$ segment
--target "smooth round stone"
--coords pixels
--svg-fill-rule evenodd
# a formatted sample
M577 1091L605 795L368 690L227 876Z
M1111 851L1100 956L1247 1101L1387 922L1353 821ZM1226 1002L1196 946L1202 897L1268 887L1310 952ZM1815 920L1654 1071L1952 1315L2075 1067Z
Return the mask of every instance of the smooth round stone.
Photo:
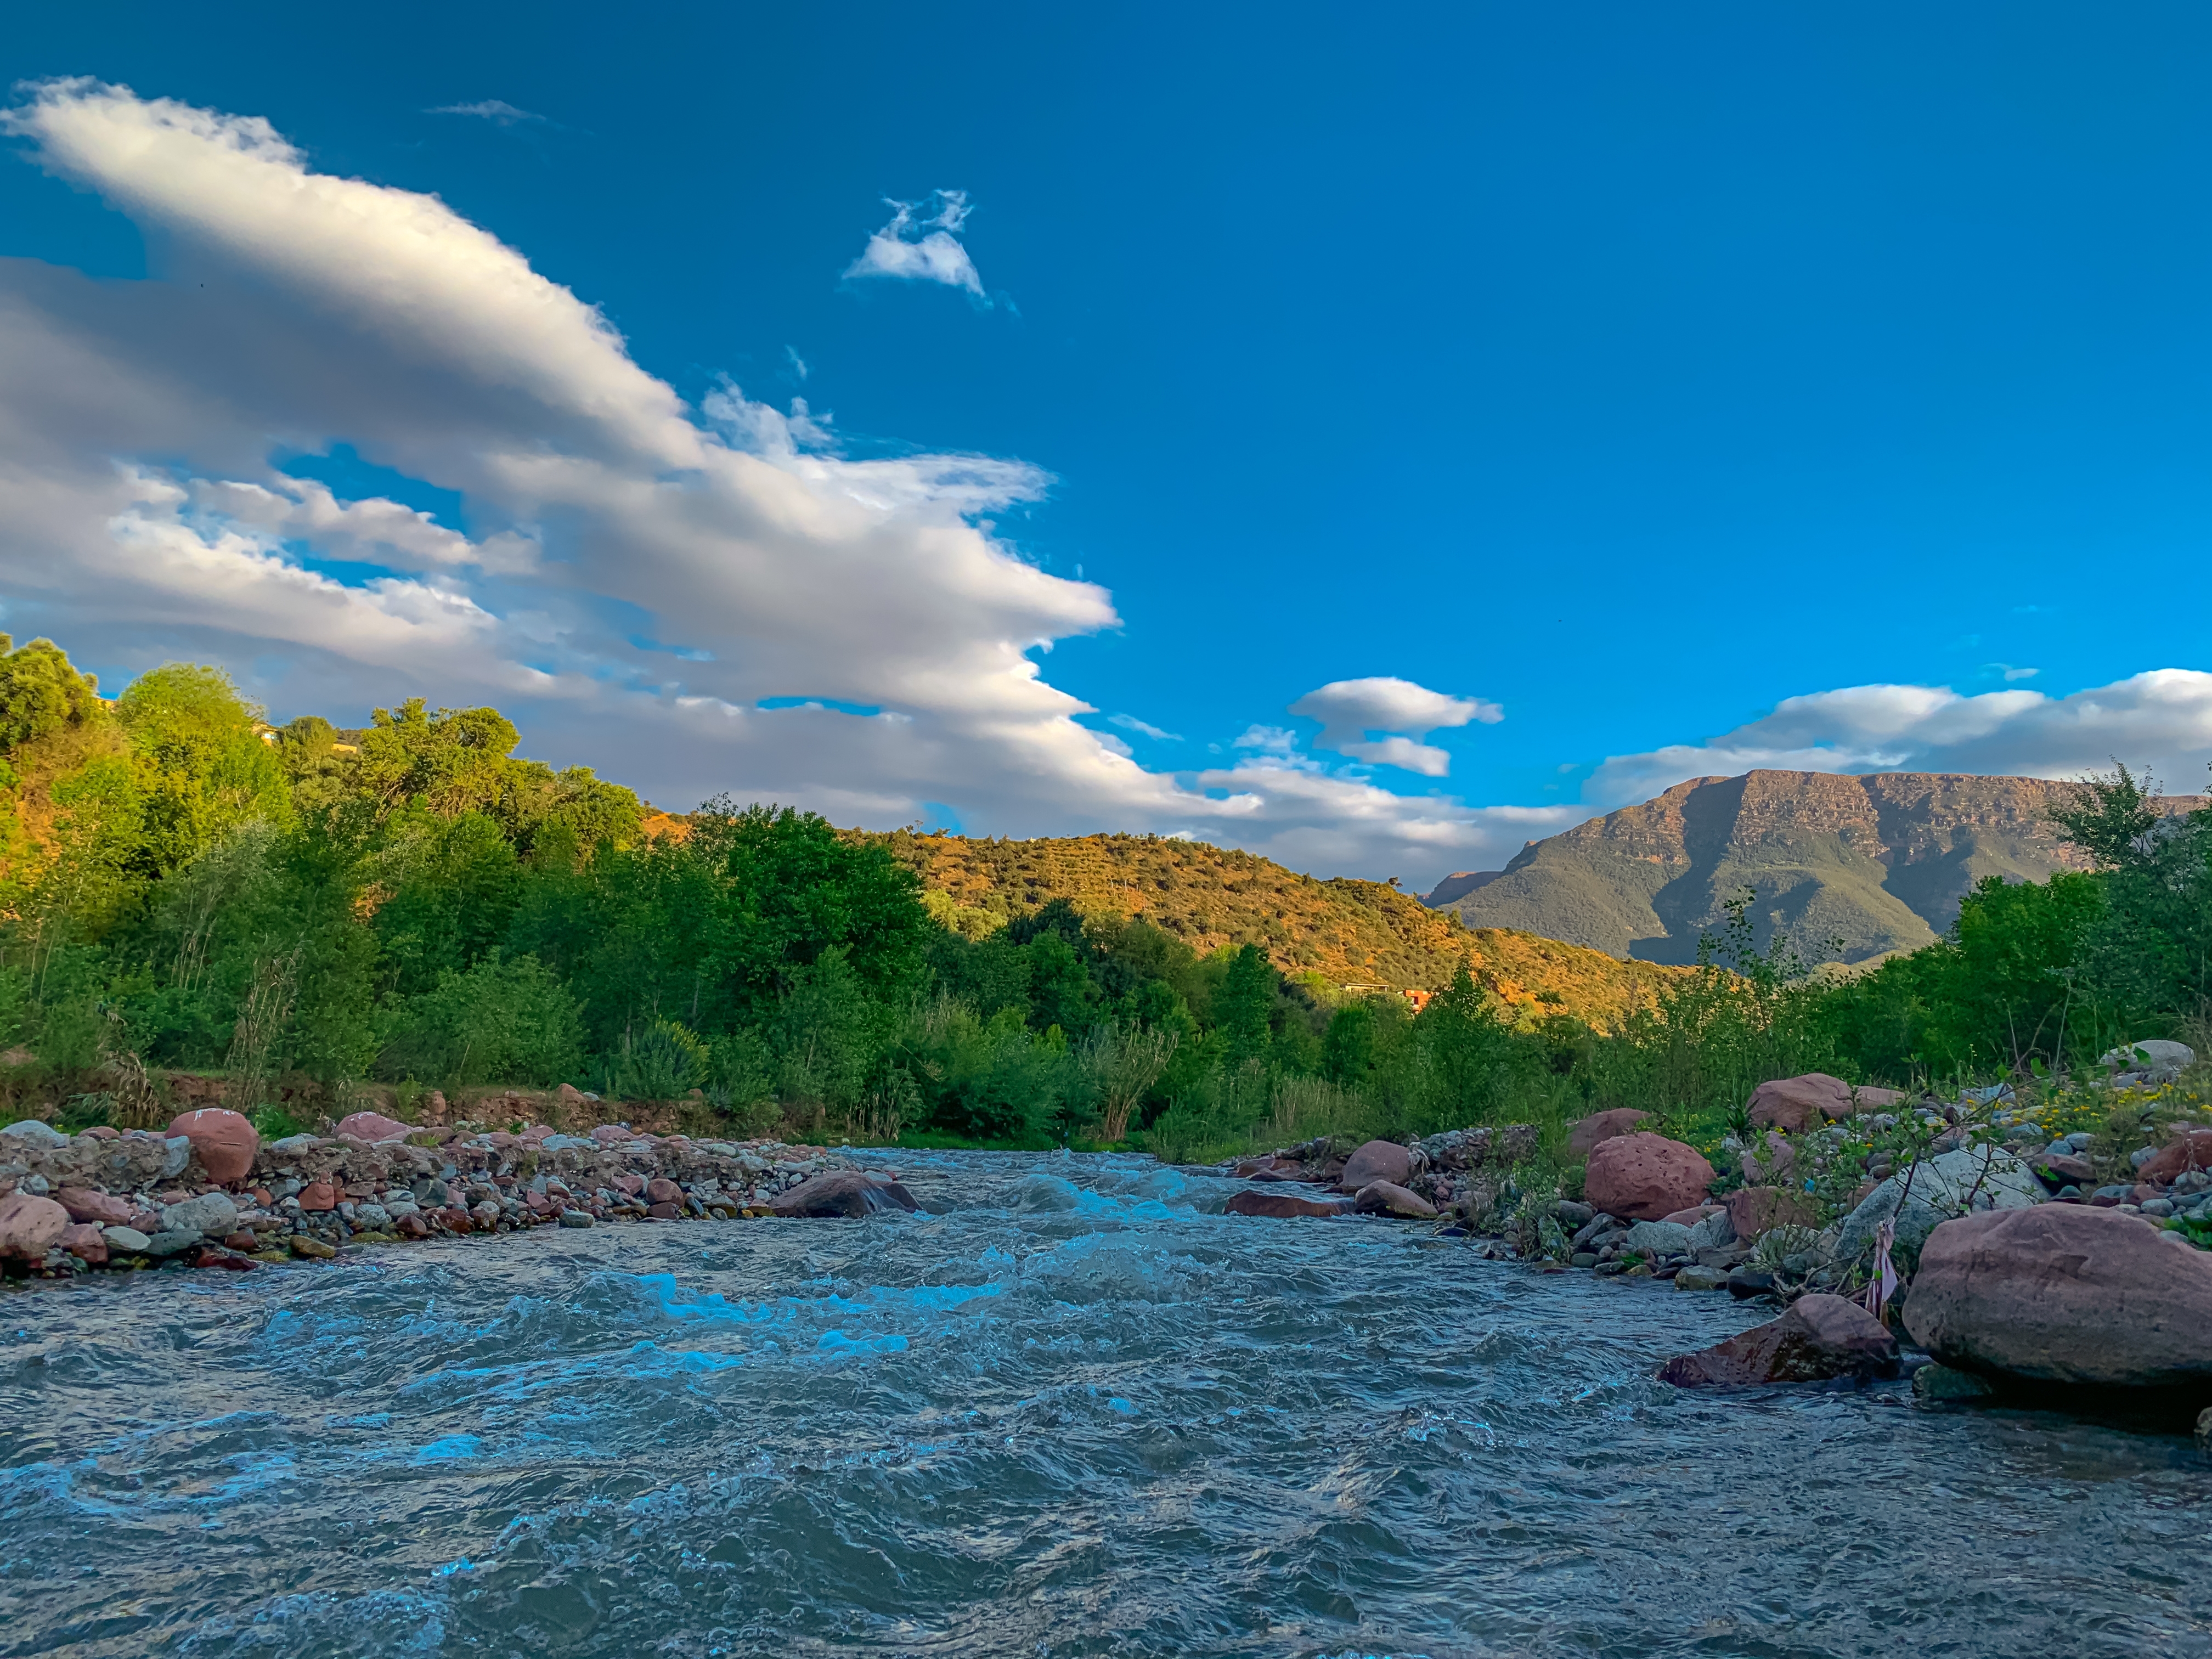
M568 1209L562 1212L559 1223L562 1226L570 1228L589 1228L594 1224L593 1218L586 1212L579 1210Z

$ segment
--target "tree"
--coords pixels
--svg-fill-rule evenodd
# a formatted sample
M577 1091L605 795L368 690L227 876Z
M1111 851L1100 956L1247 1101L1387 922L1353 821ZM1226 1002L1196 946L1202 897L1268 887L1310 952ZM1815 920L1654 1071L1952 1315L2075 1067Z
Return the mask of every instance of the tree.
M143 814L142 840L134 861L149 878L179 868L244 823L259 821L282 825L292 817L284 759L261 737L263 709L242 698L227 672L207 665L173 664L150 671L132 682L118 701L115 712L137 757Z
M2079 793L2070 802L2053 806L2046 816L2058 829L2060 839L2081 848L2103 870L2139 866L2147 857L2162 817L2155 804L2160 793L2147 775L2140 783L2117 759L2112 775L2086 776L2079 781Z
M413 698L392 710L374 709L371 726L362 732L354 771L356 784L385 813L418 798L433 812L447 817L471 809L491 810L501 799L509 757L520 738L516 728L494 708L427 711L423 698Z
M717 901L711 969L738 1022L767 1007L797 972L834 948L840 951L861 984L877 998L892 1001L914 988L933 925L919 897L919 880L880 847L848 842L817 815L757 805L741 809L726 796L702 807L694 832L704 855L717 861L721 890Z
M1278 975L1262 950L1249 944L1236 951L1213 1000L1213 1025L1224 1040L1231 1066L1265 1055L1269 1047L1270 1024Z

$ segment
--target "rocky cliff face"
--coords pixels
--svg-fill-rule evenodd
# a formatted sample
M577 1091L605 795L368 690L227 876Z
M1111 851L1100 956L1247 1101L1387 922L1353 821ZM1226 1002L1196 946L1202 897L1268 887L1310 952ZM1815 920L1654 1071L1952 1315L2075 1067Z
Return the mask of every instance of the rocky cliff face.
M1525 848L1498 877L1448 901L1471 926L1517 928L1646 961L1693 961L1699 936L1724 921L1724 902L1747 886L1757 894L1752 910L1762 945L1779 931L1814 959L1823 940L1841 938L1845 963L1926 945L1954 922L1963 895L1986 875L2037 881L2082 861L2057 838L2046 816L2074 786L2036 779L1905 773L1855 776L1807 772L1756 771L1735 778L1702 778ZM2170 811L2195 811L2204 799L2179 796L2165 801Z

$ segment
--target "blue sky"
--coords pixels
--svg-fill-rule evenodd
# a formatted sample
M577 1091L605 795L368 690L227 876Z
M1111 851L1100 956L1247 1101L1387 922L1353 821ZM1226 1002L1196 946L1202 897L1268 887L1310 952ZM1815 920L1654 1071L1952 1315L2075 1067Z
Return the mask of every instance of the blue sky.
M655 8L633 17L558 5L387 7L377 20L286 7L46 9L0 42L9 80L79 76L227 121L261 118L293 172L444 204L438 271L423 273L394 210L392 281L339 230L300 227L264 167L251 204L189 157L152 169L109 91L18 92L0 218L16 322L0 362L18 390L61 374L107 388L58 422L26 398L0 465L58 486L1 506L0 595L14 632L52 632L115 682L169 655L226 662L282 718L420 696L508 708L542 757L593 763L678 806L724 787L805 800L846 821L946 823L999 834L1127 827L1239 841L1316 871L1433 878L1685 776L1765 764L2073 774L2118 753L2195 789L2212 747L2206 599L2212 112L2200 95L2212 24L2200 8ZM639 422L666 422L649 379L719 445L783 456L777 482L880 506L883 523L799 526L740 478L697 553L682 507L646 524L601 486L617 450L656 479L690 470L683 440L580 433L602 373ZM634 374L599 362L552 391L495 365L466 375L392 332L434 305L503 329L519 281L467 238L471 225L612 325ZM434 515L407 556L332 510L379 497ZM511 458L536 446L591 465L596 482L525 486ZM516 321L519 362L586 352ZM331 511L285 496L278 475L328 484ZM892 275L856 265L876 234L894 243ZM351 248L307 270L289 238ZM1025 587L1007 556L1062 582Z

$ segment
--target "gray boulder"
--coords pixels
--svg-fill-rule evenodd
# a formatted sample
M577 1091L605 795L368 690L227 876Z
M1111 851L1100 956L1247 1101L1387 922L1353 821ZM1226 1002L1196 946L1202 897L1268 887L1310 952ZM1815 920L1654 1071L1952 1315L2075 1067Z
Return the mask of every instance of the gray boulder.
M2115 1066L2130 1073L2142 1073L2148 1082L2169 1081L2196 1062L2196 1054L2188 1045L2171 1040L2147 1039L2107 1051L2100 1060L2100 1066Z
M166 1206L161 1213L164 1231L184 1231L220 1237L236 1231L238 1212L235 1203L225 1194L218 1193L206 1194Z
M1872 1256L1877 1228L1883 1220L1894 1220L1896 1238L1892 1258L1909 1273L1929 1236L1944 1220L1970 1213L2026 1207L2045 1201L2048 1194L2032 1170L2014 1154L1996 1147L1971 1147L1943 1153L1885 1179L1838 1229L1832 1259L1841 1266L1856 1263Z
M143 1254L147 1252L150 1241L146 1234L126 1225L112 1224L101 1228L102 1237L112 1250L131 1254Z
M1723 1207L1689 1229L1689 1247L1692 1252L1723 1247L1735 1241L1736 1235L1730 1212Z
M27 1146L47 1149L66 1146L70 1142L68 1135L38 1120L21 1120L0 1128L0 1133Z
M149 1238L143 1248L143 1254L157 1257L171 1256L202 1243L204 1235L195 1229L166 1229Z
M1630 1227L1621 1243L1623 1249L1654 1259L1692 1254L1693 1230L1680 1223L1661 1221L1642 1221Z

